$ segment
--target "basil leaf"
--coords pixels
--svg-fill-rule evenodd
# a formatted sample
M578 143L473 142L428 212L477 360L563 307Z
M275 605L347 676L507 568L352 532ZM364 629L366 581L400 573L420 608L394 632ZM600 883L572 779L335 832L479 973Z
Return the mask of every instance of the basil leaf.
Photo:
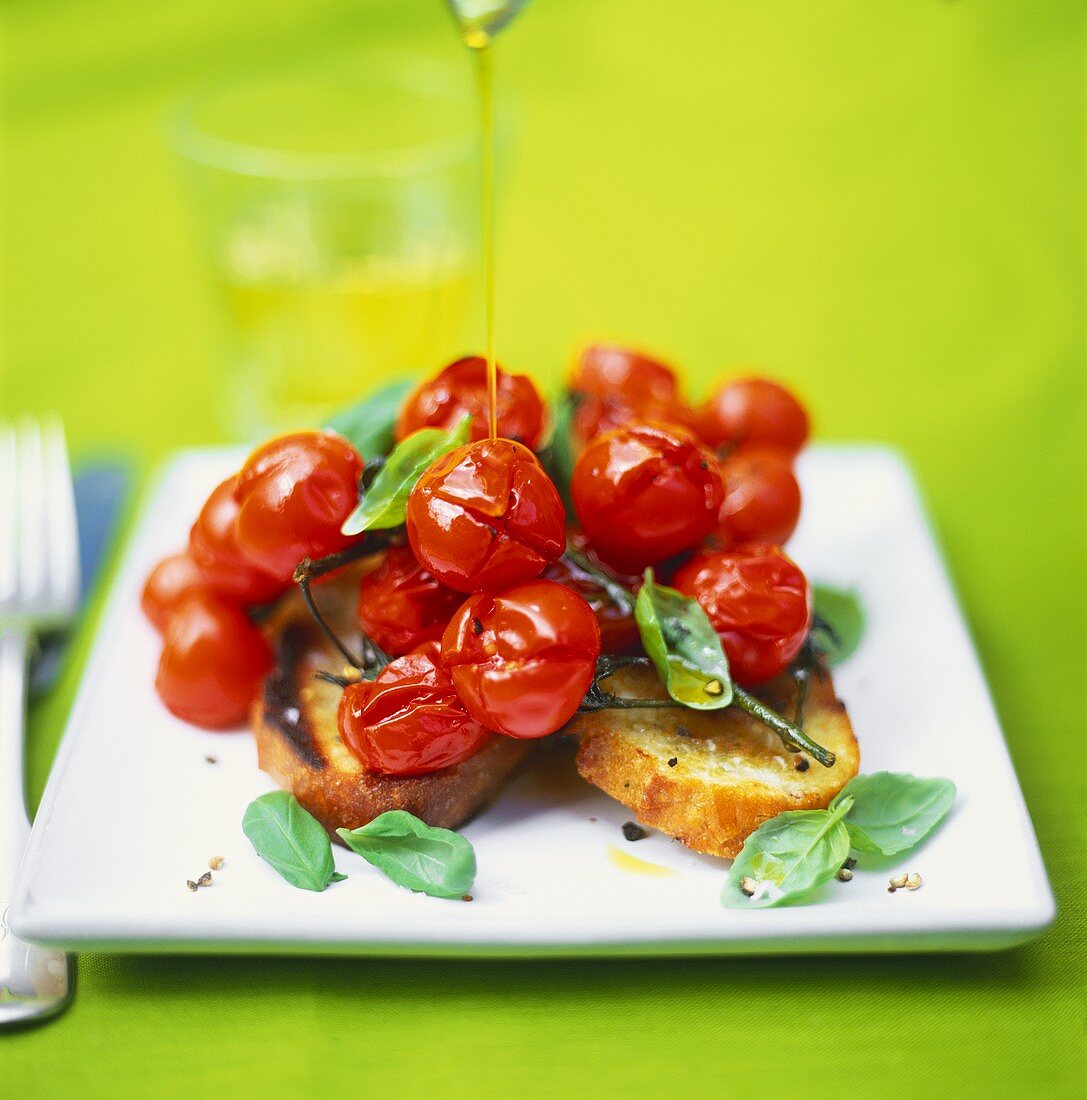
M325 890L330 883L347 877L336 873L329 836L319 822L300 806L296 798L287 792L280 790L262 795L249 804L243 817L242 827L257 853L289 883L298 888L319 892Z
M813 620L812 635L814 644L825 656L830 665L838 665L856 650L864 633L865 619L863 608L858 594L854 591L843 590L824 585L816 584L812 587L813 597Z
M393 447L395 422L404 400L415 384L409 380L400 380L384 386L356 404L338 411L326 420L323 426L336 432L349 440L365 461L387 453Z
M863 852L892 855L910 850L928 836L949 811L955 799L956 787L950 780L942 778L920 778L907 773L878 772L853 778L831 804L832 809L847 798L855 799L845 821L853 847Z
M341 533L352 537L367 530L397 527L404 522L407 499L422 473L441 456L467 442L470 437L471 417L466 415L454 429L422 428L409 435L394 448L362 499L342 525Z
M830 810L798 811L785 812L764 823L747 838L741 851L734 861L722 893L722 904L730 908L764 908L799 899L833 878L848 856L850 844L849 834L842 820L853 803L846 798L837 808ZM741 889L745 880L751 895Z
M672 699L693 709L714 710L728 706L733 700L733 688L727 660L718 637L701 606L694 600L673 589L655 583L652 569L648 569L635 603L635 617L644 647Z
M476 876L476 858L471 844L457 832L430 826L407 811L393 810L381 814L366 825L353 830L338 829L337 833L348 846L398 885L436 897L460 898L470 890Z

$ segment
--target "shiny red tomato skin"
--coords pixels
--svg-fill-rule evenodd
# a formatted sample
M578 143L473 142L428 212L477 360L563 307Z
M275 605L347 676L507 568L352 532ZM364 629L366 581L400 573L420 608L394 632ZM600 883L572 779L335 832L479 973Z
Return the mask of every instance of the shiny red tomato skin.
M392 547L384 554L381 565L361 579L357 612L360 625L369 638L388 654L398 656L409 652L426 642L439 640L453 614L463 601L463 595L438 581L420 564L409 547Z
M420 478L410 494L406 511L407 532L414 555L432 576L460 592L501 589L537 576L562 553L565 546L565 513L559 493L534 455L521 444L505 439L489 439L459 447L436 461Z
M600 434L643 422L674 424L693 431L696 415L677 398L662 399L648 398L607 397L594 395L589 395L578 401L572 417L572 433L576 442L583 445L594 439Z
M675 401L678 395L677 375L669 366L649 356L634 350L612 345L596 344L585 348L576 363L571 381L571 389L582 394L606 398L621 398L634 405L653 402L665 403Z
M236 475L222 481L209 496L190 532L189 552L204 578L206 587L226 599L248 604L261 604L278 597L284 590L285 584L257 566L239 548L234 531L239 509L234 496L238 480Z
M186 596L176 608L167 626L155 683L160 698L170 711L184 720L209 729L221 729L237 725L245 720L250 703L273 664L272 652L266 640L237 606L224 601L209 592L197 590Z
M700 602L721 640L735 680L749 686L765 682L784 670L798 653L811 626L811 590L802 571L779 547L769 543L747 543L726 551L701 551L675 573L673 587Z
M471 757L494 735L466 712L448 676L440 667L440 645L432 640L391 662L374 681L347 685L339 707L339 723L344 742L369 771L381 774L409 776L425 774L453 766Z
M489 437L489 402L486 360L478 355L455 361L433 378L421 384L407 399L399 415L395 430L396 439L400 440L422 427L454 428L467 413L472 415L472 439L477 442ZM528 376L510 374L498 368L497 417L499 435L522 443L533 450L540 442L544 423L543 403L534 384Z
M691 433L675 425L649 423L632 425L600 436L587 446L575 465L572 481L573 501L584 532L601 559L623 572L635 573L697 545L715 528L724 494L717 459Z
M304 558L319 558L346 548L354 540L341 534L340 527L358 502L358 483L364 466L361 458L348 441L333 432L307 431L277 437L260 446L243 466L234 495L240 508L235 524L236 541L245 556L285 584L291 581L295 567Z
M745 448L720 463L725 496L719 515L718 536L725 547L743 542L762 541L783 545L795 530L801 511L801 491L794 473L790 456L783 452L761 448Z
M555 732L573 716L592 682L600 649L599 629L591 608L575 591L552 581L535 579L497 594L477 593L465 601L448 626L442 640L441 660L468 712L487 727L514 738L533 739Z
M188 552L181 552L162 559L152 570L148 576L141 594L141 607L145 615L160 634L165 630L170 618L180 602L192 591L207 587L204 575Z
M601 653L624 654L636 651L640 645L640 634L632 613L625 613L611 601L591 576L563 556L550 565L543 575L544 579L551 580L570 588L581 596L589 605L596 617L600 633ZM616 580L631 593L633 599L641 585L642 576L619 574L613 571ZM568 541L572 542L597 564L601 564L581 532L568 532Z
M698 423L701 437L712 446L751 447L772 447L794 455L803 447L809 436L810 426L806 410L793 394L775 382L762 378L745 378L728 383L713 394L700 411Z

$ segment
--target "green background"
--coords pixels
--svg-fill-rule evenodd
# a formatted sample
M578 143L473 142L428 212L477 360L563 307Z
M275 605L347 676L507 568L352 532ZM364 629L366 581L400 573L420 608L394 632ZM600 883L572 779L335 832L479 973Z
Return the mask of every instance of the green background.
M515 368L555 376L578 341L599 335L630 339L668 353L701 385L736 361L758 362L806 394L823 438L882 438L904 449L917 470L988 674L1061 908L1056 928L1027 948L989 956L499 963L83 957L77 1002L58 1023L0 1040L0 1093L24 1097L356 1094L652 1095L677 1091L974 1095L1070 1095L1084 1085L1084 902L1085 526L1084 75L1086 6L1078 0L828 0L793 3L619 0L537 0L500 46L499 90L518 105L517 151L500 199L499 353ZM59 409L79 458L105 451L132 454L141 473L171 448L219 439L214 413L222 349L192 227L162 135L162 111L189 85L239 66L270 68L333 43L370 38L460 58L439 0L265 0L261 3L10 0L5 6L3 341L0 411ZM34 784L42 784L90 638L85 624L59 691L36 707L32 719Z

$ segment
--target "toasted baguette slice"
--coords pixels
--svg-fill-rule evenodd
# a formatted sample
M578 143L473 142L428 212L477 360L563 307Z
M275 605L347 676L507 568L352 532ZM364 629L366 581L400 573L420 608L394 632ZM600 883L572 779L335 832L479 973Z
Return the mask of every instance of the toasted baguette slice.
M737 855L746 837L764 821L783 811L824 807L859 769L859 749L843 704L837 698L828 672L812 676L804 712L804 731L837 756L830 769L805 756L787 751L772 730L734 707L714 712L659 709L607 710L577 715L565 730L581 737L576 766L583 777L629 808L639 821L674 837L696 851L729 858ZM653 670L637 667L616 672L608 684L609 690L627 697L663 697L659 682ZM796 691L793 679L785 674L758 691L758 695L785 716L795 714Z
M259 766L286 790L334 836L336 827L357 828L387 810L405 809L433 826L456 828L475 815L493 799L528 752L529 743L496 736L475 755L455 767L418 777L392 777L368 772L340 739L338 709L342 688L316 678L316 671L342 672L344 661L313 623L300 600L294 594L285 600L268 625L278 662L253 706L251 721L257 744ZM316 599L346 640L358 635L351 627L358 571L352 570L350 577L315 588Z

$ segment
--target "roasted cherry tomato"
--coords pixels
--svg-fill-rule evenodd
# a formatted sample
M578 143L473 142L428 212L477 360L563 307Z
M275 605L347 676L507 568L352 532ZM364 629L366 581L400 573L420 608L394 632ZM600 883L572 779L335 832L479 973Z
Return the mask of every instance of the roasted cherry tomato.
M310 431L284 435L265 443L253 453L242 468L235 493L239 508L235 530L238 545L246 556L284 583L291 580L296 565L304 558L319 558L345 548L353 539L340 534L341 525L357 504L359 480L364 462L349 442L332 432Z
M672 424L691 429L695 422L694 413L677 399L629 399L625 397L607 397L588 395L578 401L572 417L572 432L576 441L583 445L601 434L637 423L648 422Z
M535 580L508 589L500 594L476 593L465 602L449 624L442 641L441 661L469 713L488 728L515 738L540 738L557 730L573 716L593 680L600 647L598 624L590 606L573 590L549 580Z
M597 344L585 348L576 364L571 381L571 389L582 394L608 398L624 398L627 403L637 405L648 402L668 402L677 399L678 388L676 375L670 367L650 357L630 349L614 346Z
M635 424L598 437L587 446L576 463L572 480L573 499L583 530L602 559L622 571L633 573L695 546L715 528L724 493L717 460L691 433L675 425Z
M454 766L476 753L493 734L467 712L447 674L440 668L440 645L431 641L390 663L373 682L351 683L344 691L339 710L339 722L344 741L369 771L394 775L419 775Z
M744 448L721 463L721 471L725 489L725 497L720 511L719 536L726 547L740 542L763 541L783 545L795 530L801 510L801 492L788 454L763 448L751 449Z
M763 378L748 378L731 382L717 391L705 404L699 414L699 431L705 441L714 446L725 444L735 447L759 446L776 448L794 455L802 448L809 435L809 420L804 407L791 393L776 383Z
M742 684L752 685L767 681L785 669L800 650L811 624L811 594L804 574L780 548L769 543L747 543L726 551L702 551L678 570L673 580L674 588L699 601L721 639L734 678Z
M600 632L601 651L605 653L628 653L638 648L640 641L640 634L632 613L622 610L603 590L597 578L564 555L547 568L542 577L570 587L585 599L595 614ZM610 569L619 584L630 592L632 601L641 584L642 576L619 574ZM569 538L596 566L601 564L581 532L569 534Z
M223 601L210 592L197 590L186 596L176 608L167 626L155 684L160 697L169 710L182 719L210 729L217 729L236 725L245 719L250 702L273 663L272 653L265 639L238 607Z
M397 421L395 433L398 441L422 427L454 428L466 414L472 414L472 438L478 442L489 436L487 366L485 358L474 356L458 360L447 367L434 378L421 384L407 399ZM510 374L498 369L497 422L499 434L534 449L540 441L544 419L542 400L532 381L527 376Z
M406 512L407 533L416 558L438 580L459 591L496 590L540 575L565 547L565 514L559 493L531 451L510 439L490 439L459 447L436 461L419 479L410 494Z
M463 594L437 581L418 561L409 547L393 547L386 552L380 565L362 579L359 592L358 613L360 625L370 639L388 654L397 655L405 654L426 642L439 640L452 616L463 601Z
M286 584L256 566L241 550L235 538L235 524L238 514L238 506L234 496L238 480L236 476L231 476L218 485L208 498L190 532L189 551L204 578L206 587L222 597L246 604L259 604L272 600L282 593Z
M593 345L583 351L572 376L571 388L578 396L572 427L575 438L584 444L602 433L624 427L636 421L655 421L693 426L694 414L680 401L675 373L668 366L633 350L605 345Z
M160 633L165 630L169 620L177 606L189 592L206 587L205 578L189 553L183 552L165 557L153 568L146 581L141 594L141 607L149 621Z

